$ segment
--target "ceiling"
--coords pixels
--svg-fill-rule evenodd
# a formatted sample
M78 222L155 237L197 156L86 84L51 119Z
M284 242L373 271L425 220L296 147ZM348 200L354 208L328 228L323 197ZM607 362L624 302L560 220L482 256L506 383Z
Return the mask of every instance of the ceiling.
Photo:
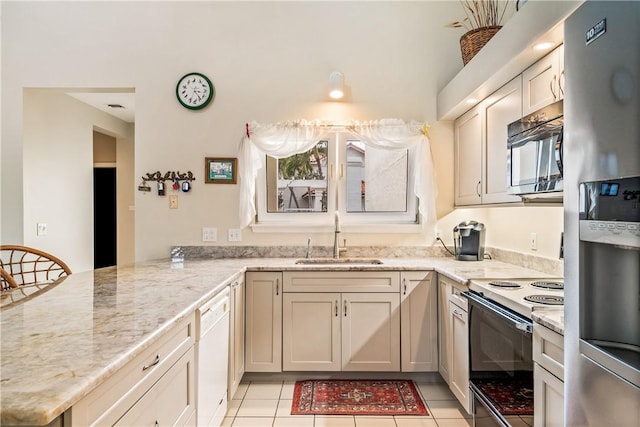
M65 92L70 96L80 101L107 113L129 123L135 123L135 93L131 92Z

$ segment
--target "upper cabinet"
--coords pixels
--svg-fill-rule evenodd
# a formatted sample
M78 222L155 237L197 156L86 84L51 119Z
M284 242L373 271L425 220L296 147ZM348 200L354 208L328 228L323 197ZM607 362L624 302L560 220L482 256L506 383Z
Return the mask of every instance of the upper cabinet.
M486 98L540 59L548 52L540 51L533 48L538 42L551 42L558 47L562 42L564 29L563 25L564 21L584 0L550 1L529 1L505 23L503 27L479 52L467 65L463 67L439 92L437 98L437 120L454 120L469 110L468 98L482 99ZM563 79L560 72L559 79Z
M556 101L563 99L564 91L564 47L562 45L524 71L522 75L523 83L523 115L525 116L534 112Z
M509 124L556 101L563 99L564 89L564 49L561 45L490 95L476 106L456 119L454 123L454 132L455 206L462 206L521 202L520 197L508 194L509 172L508 168L507 129Z
M507 158L507 125L522 116L522 79L519 75L475 107L456 120L454 125L455 175L455 205L460 206L515 202L519 202L520 198L507 193L508 181Z

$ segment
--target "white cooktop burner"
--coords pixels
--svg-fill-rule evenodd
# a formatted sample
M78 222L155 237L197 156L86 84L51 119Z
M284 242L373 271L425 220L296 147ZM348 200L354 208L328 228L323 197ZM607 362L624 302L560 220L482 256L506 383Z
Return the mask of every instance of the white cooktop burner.
M481 293L486 297L530 319L532 310L536 308L562 307L564 294L563 287L563 279L537 279L482 280L472 280L470 283L470 290ZM547 296L546 300L552 302L540 301L542 295Z

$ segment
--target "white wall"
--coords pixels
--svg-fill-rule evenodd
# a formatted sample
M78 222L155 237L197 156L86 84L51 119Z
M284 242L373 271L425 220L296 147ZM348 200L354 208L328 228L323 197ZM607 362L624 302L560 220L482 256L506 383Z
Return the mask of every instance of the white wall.
M94 126L131 139L132 125L89 106L57 90L25 89L24 94L23 168L24 226L22 233L25 245L38 248L54 254L66 262L73 272L93 269L93 136ZM47 223L47 235L37 236L37 223Z
M343 120L394 117L431 123L430 135L438 180L438 215L445 217L453 208L453 134L450 122L436 122L436 95L462 66L458 41L461 32L443 26L461 17L460 4L452 1L394 2L49 2L4 2L2 6L2 105L13 107L2 111L2 243L29 241L22 234L42 211L18 181L27 180L28 158L23 169L23 87L135 88L136 96L135 152L135 178L154 171L191 170L197 178L190 193L179 193L179 210L168 210L168 198L135 191L135 258L141 260L167 257L171 244L201 244L201 227L218 227L219 244L226 244L226 230L238 226L238 185L207 185L203 183L204 156L235 156L247 120L269 122L298 118ZM217 89L214 102L198 113L182 108L175 98L175 85L180 77L191 70L208 74ZM430 245L424 235L358 235L346 236L351 244ZM335 70L343 72L348 90L346 102L328 102L328 75ZM241 244L273 245L274 234L243 231ZM307 236L278 234L277 244L305 244ZM331 244L332 235L313 236L316 244ZM78 172L60 168L58 175L69 179ZM502 248L510 245L508 235L506 240L497 242Z

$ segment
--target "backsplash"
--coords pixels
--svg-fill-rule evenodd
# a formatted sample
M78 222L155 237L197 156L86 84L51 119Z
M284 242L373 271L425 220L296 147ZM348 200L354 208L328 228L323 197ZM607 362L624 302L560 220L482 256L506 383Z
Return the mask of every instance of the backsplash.
M181 253L184 259L219 258L304 258L307 254L307 246L172 246L171 251L172 257ZM352 246L341 257L413 258L430 257L452 257L449 253L439 246L422 247L406 246L389 247L365 246ZM559 259L553 259L491 247L487 247L484 252L491 255L492 259L539 271L559 277L563 277L563 261ZM333 246L311 246L311 257L331 257L333 253Z

